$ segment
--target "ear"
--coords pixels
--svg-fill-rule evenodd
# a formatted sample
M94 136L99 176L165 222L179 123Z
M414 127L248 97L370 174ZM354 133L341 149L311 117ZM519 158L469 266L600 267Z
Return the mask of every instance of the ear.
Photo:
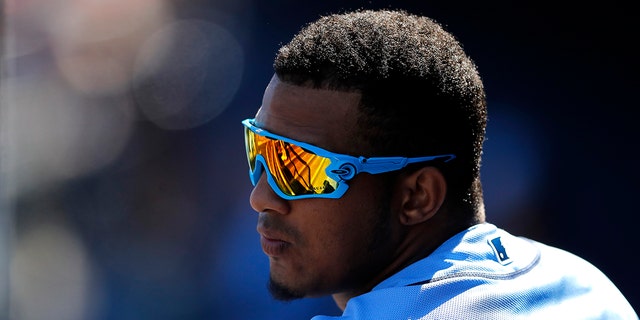
M400 183L401 192L402 208L400 215L400 222L406 225L415 225L430 219L434 216L443 204L446 194L447 185L444 177L440 171L434 167L424 167L404 177Z

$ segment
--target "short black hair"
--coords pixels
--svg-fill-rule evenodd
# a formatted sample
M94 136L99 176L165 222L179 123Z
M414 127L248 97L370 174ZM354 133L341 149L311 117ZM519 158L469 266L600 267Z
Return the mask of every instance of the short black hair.
M487 120L486 95L476 66L456 38L433 19L408 13L403 10L358 10L353 12L328 15L308 24L287 44L281 47L274 61L275 72L281 81L309 87L347 91L356 91L362 94L356 132L362 135L353 142L364 144L371 153L365 156L423 156L452 153L458 157L451 162L439 166L448 181L449 200L475 213L482 207L482 188L480 182L480 165Z

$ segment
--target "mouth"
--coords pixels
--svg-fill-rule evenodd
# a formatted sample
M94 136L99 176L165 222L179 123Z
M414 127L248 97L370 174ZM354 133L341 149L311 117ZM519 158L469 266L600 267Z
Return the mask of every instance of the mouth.
M269 223L258 223L257 230L260 235L260 241L262 249L265 254L270 257L275 257L282 256L285 252L287 248L291 246L291 243L285 240L285 237L275 229L269 228Z
M260 241L262 249L265 254L270 257L275 257L282 256L290 245L290 243L280 239L276 238L272 238L261 234L260 237Z

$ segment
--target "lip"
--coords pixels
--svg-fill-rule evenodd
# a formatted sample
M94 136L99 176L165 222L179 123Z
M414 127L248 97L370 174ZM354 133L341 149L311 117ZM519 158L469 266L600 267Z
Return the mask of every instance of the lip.
M287 248L292 244L287 241L280 235L267 228L263 225L259 223L257 230L260 235L260 241L262 249L265 254L270 257L275 257L282 256Z
M261 234L260 239L261 246L263 251L267 256L271 257L275 257L282 256L285 252L285 251L289 246L291 244L283 240L271 238L265 236Z

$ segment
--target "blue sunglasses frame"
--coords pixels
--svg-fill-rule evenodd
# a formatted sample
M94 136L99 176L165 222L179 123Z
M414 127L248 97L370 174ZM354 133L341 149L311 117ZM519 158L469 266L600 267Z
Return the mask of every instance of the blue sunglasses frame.
M279 187L268 167L265 157L261 154L256 154L255 161L254 170L251 170L251 165L249 162L249 174L251 182L254 186L258 183L263 171L266 173L268 183L273 191L282 198L288 200L294 200L310 198L322 198L337 199L343 196L349 187L347 182L360 173L378 174L400 170L410 164L440 160L448 162L456 158L455 154L445 154L432 156L416 157L359 157L331 152L322 148L275 134L267 131L254 125L255 119L246 119L241 122L247 129L258 135L274 140L278 140L301 147L306 151L321 157L327 158L331 160L330 164L326 169L326 175L337 183L335 190L330 193L314 193L295 195L289 195L283 192ZM248 143L245 133L245 146L248 147ZM247 159L249 160L248 148L247 149Z

